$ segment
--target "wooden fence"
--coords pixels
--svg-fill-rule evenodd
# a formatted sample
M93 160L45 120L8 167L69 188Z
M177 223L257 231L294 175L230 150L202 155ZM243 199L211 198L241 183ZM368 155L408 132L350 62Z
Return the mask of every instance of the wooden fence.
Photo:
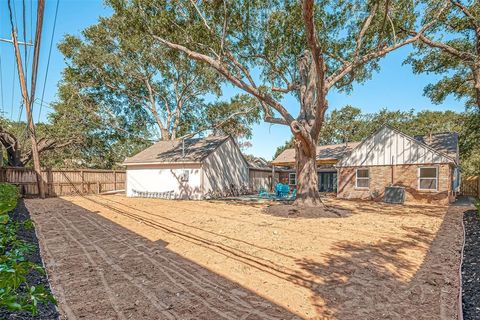
M125 189L125 183L126 175L124 170L108 170L86 169L64 169L60 170L44 169L42 172L42 177L45 184L46 196L50 197L80 194L97 194L110 191ZM23 196L32 197L38 196L38 191L37 178L34 170L30 168L6 167L0 169L0 182L7 182L18 185Z
M460 193L463 195L470 196L480 197L480 176L472 176L468 177L462 177L460 189Z

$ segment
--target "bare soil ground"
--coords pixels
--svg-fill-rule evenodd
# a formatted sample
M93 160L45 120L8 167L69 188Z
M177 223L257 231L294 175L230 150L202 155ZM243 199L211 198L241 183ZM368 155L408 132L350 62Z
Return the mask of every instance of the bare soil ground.
M348 211L348 215L329 217L277 216L264 213L265 204L249 204L215 201L182 201L128 198L112 195L26 201L37 228L44 258L54 293L58 296L60 312L65 319L288 319L295 318L326 319L456 319L458 309L459 253L462 239L461 222L463 211L454 207L447 208L428 205L396 205L328 199L327 204Z

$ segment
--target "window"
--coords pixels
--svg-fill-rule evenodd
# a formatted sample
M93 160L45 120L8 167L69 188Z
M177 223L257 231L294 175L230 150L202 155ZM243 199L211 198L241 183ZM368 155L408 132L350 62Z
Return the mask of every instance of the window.
M289 173L289 177L288 181L289 185L296 185L296 173Z
M369 169L357 169L356 172L356 187L359 188L369 188Z
M184 182L188 182L189 180L189 170L183 170L182 174L180 176L180 181Z
M422 167L420 168L419 169L419 174L418 189L423 190L437 190L438 180L438 172L437 167Z

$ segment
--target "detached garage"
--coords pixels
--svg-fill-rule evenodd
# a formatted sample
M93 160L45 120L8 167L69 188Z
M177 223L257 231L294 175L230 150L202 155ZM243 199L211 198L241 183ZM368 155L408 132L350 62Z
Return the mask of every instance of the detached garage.
M166 141L160 141L123 162L126 167L126 192L128 197L153 197L175 199L199 199L226 194L232 190L239 190L247 186L249 182L249 171L247 163L234 140L228 136L212 136L204 138Z

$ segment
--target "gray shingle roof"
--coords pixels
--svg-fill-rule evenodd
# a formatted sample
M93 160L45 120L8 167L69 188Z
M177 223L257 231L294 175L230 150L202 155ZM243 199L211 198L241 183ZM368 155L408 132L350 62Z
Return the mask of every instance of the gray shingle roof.
M454 159L458 159L458 134L454 132L446 132L442 133L428 135L420 135L414 136L415 139L447 155Z
M331 145L317 146L317 160L339 160L350 151L360 143L358 142L349 142L348 144L344 144L346 143ZM285 149L279 156L272 161L272 164L279 164L290 163L295 162L295 149Z
M196 163L200 163L219 146L229 139L229 136L210 136L205 138L185 139L184 145L185 147L184 155L182 149L182 140L160 141L135 155L126 159L123 164L133 164L164 163L181 162Z

